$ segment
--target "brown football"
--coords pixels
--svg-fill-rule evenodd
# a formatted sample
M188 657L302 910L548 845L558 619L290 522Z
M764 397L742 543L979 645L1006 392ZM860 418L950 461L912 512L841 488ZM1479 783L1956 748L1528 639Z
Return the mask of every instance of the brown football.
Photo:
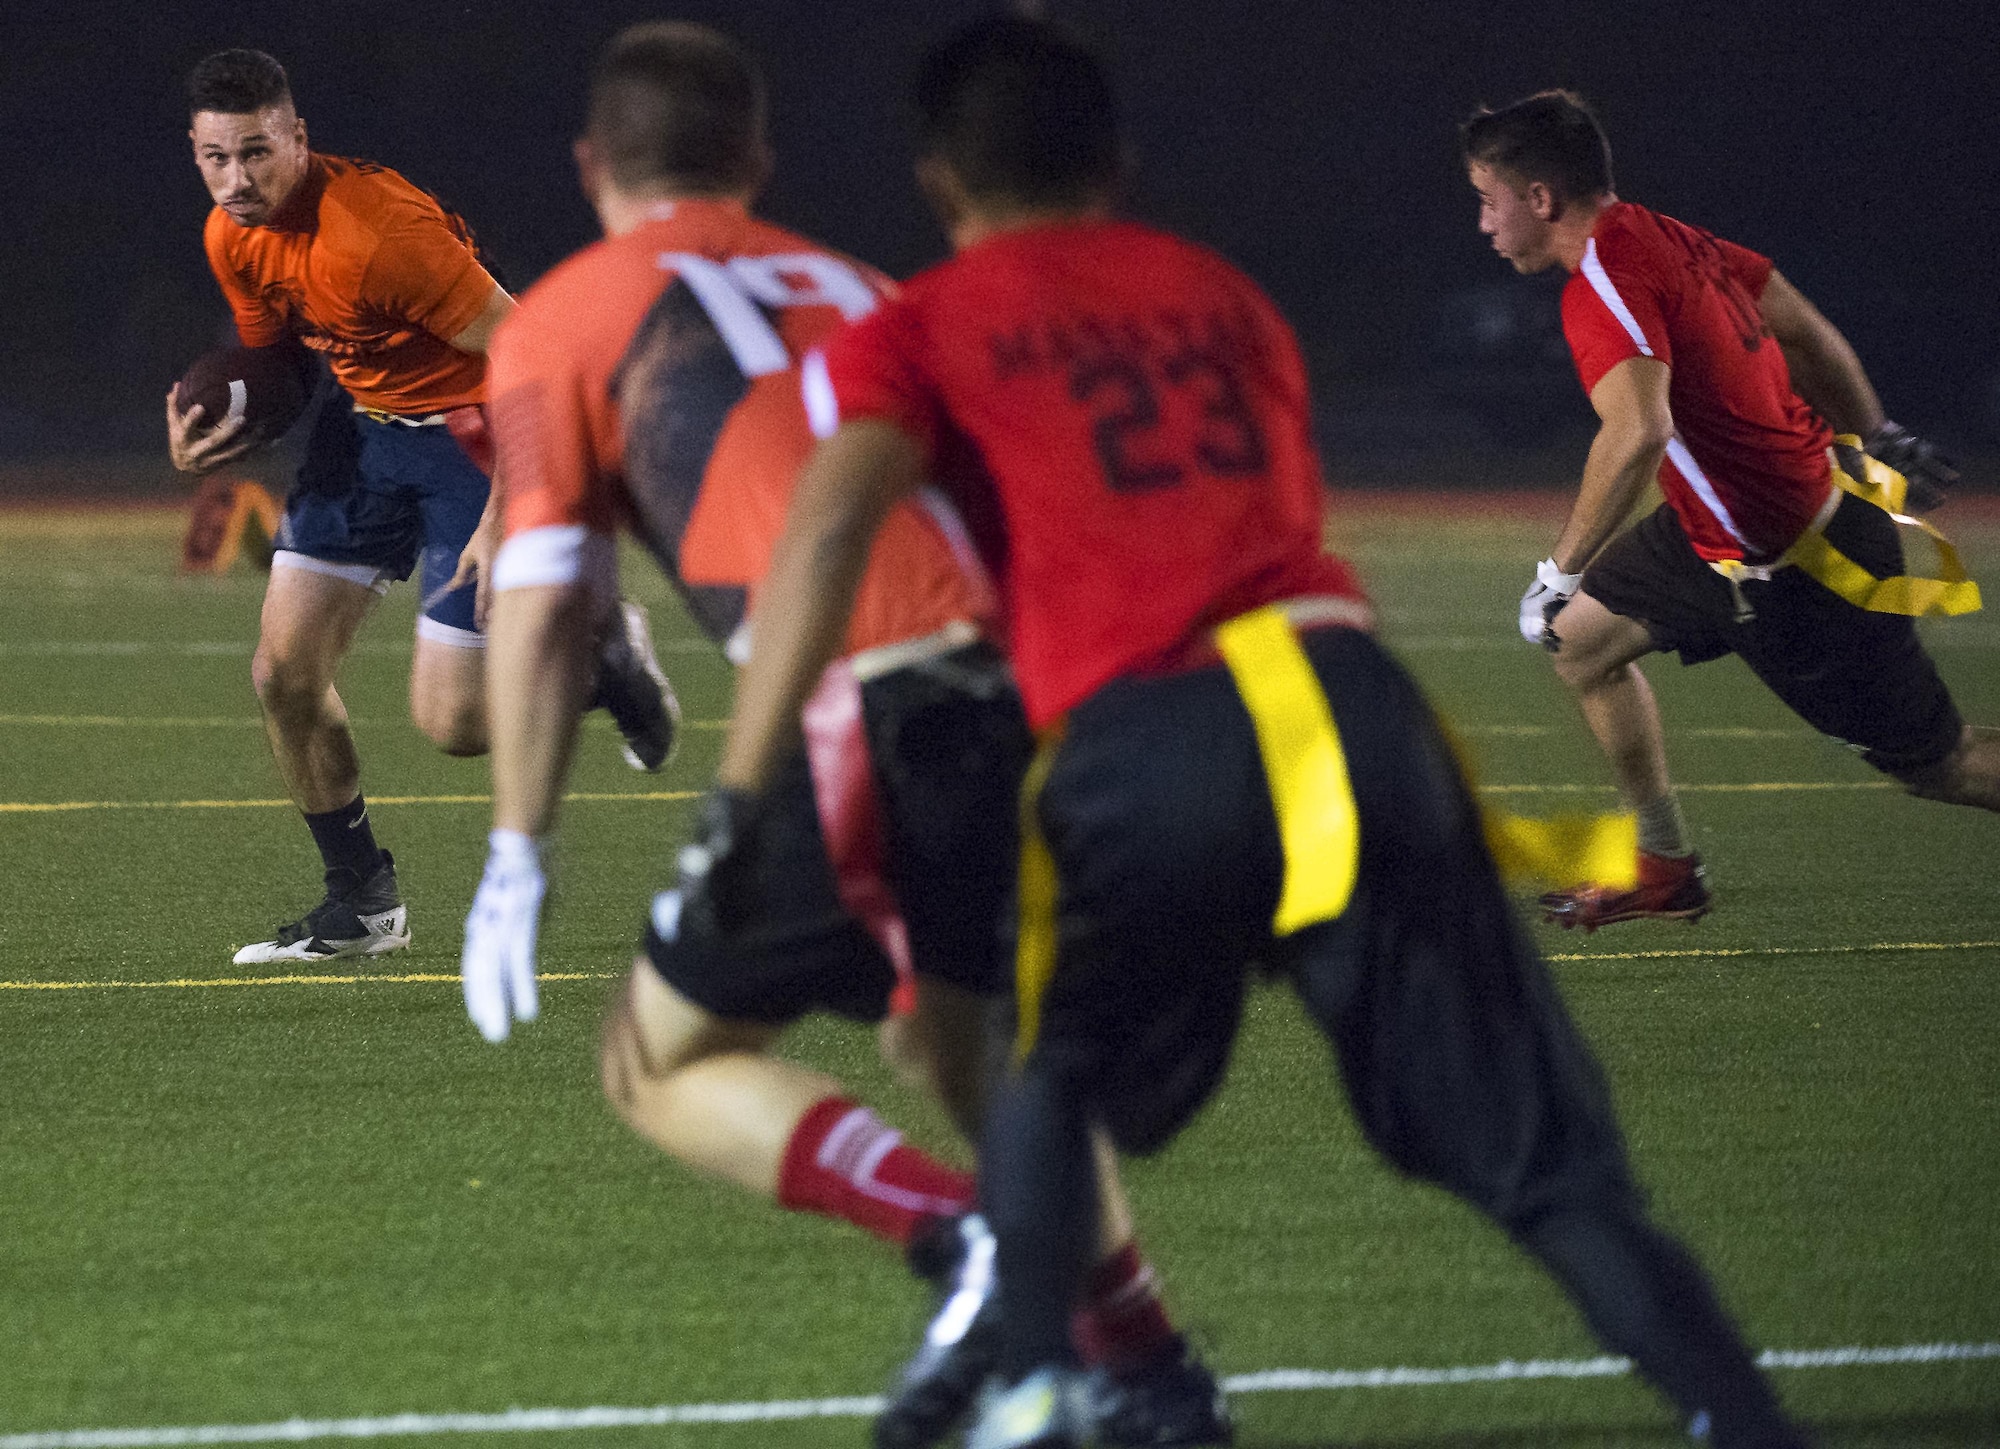
M281 345L257 348L234 346L214 349L198 358L178 382L175 401L183 411L196 404L204 410L198 426L205 430L219 425L227 418L241 416L246 420L246 434L257 442L270 442L285 433L305 411L310 393L306 360L297 347Z

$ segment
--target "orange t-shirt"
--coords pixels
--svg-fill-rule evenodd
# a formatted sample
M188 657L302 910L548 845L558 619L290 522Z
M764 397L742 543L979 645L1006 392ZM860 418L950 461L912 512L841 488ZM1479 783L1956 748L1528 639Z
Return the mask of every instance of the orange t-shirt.
M685 595L699 623L720 642L753 601L783 527L798 470L833 419L817 349L846 323L872 311L891 284L871 270L752 216L739 202L699 200L662 203L635 231L588 246L542 277L501 325L491 349L491 409L507 538L540 528L578 526L602 535L630 525ZM983 582L964 568L939 516L915 500L896 507L878 536L849 627L846 653L931 634L954 620L981 621L992 609Z
M299 187L266 225L244 228L215 207L204 227L204 248L246 346L267 346L291 335L325 356L337 381L363 406L403 415L431 414L484 400L486 359L448 344L484 311L497 284L478 259L469 227L434 198L385 166L314 153Z

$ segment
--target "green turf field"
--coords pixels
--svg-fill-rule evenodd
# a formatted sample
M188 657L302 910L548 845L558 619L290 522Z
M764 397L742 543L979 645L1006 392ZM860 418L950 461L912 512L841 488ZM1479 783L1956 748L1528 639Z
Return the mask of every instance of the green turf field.
M543 936L544 1020L496 1049L463 1018L455 947L484 852L486 768L437 756L406 720L411 590L386 601L343 678L381 839L396 852L417 944L340 984L232 984L231 950L313 903L319 865L268 760L247 678L262 577L177 578L174 514L11 512L0 521L0 1449L49 1431L545 1408L761 1403L874 1393L909 1346L926 1306L893 1257L844 1226L783 1215L691 1177L633 1140L599 1103L592 1060L597 1013L715 760L729 685L648 566L628 567L694 725L680 759L658 778L626 771L607 724L589 724L561 834L558 894ZM1692 671L1654 664L1675 766L1721 905L1700 927L1631 924L1592 938L1547 936L1568 996L1614 1077L1639 1165L1665 1218L1704 1254L1758 1344L1782 1351L2000 1342L2000 820L1906 799L1794 720L1731 660ZM1285 995L1258 997L1226 1092L1167 1156L1130 1174L1144 1235L1179 1317L1221 1370L1429 1368L1588 1358L1597 1352L1560 1297L1468 1212L1374 1165L1343 1114L1320 1048ZM1514 601L1553 532L1546 502L1448 514L1348 501L1336 526L1384 605L1386 629L1481 756L1485 781L1527 814L1604 800L1604 770L1543 660L1514 637ZM1243 1394L1237 1402L1246 1445L1664 1445L1680 1442L1660 1405L1627 1377L1556 1378ZM2000 1356L1953 1361L1778 1369L1781 1391L1833 1446L2000 1444ZM671 1446L863 1445L864 1420L860 1418L454 1436L443 1443L600 1439ZM792 1049L851 1080L922 1139L942 1143L939 1115L884 1080L866 1032L812 1023ZM1926 630L1968 715L2000 724L2000 620L1987 614ZM1945 513L2000 610L2000 512Z

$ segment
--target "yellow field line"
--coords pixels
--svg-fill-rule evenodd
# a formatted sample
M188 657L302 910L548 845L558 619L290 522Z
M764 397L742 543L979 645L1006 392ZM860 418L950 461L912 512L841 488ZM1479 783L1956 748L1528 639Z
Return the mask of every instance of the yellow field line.
M0 813L48 813L99 810L157 810L230 809L296 807L289 799L257 799L211 800L194 799L173 801L0 802ZM564 797L567 802L637 802L684 801L699 798L699 790L633 792L572 792ZM451 794L420 796L369 796L370 806L491 804L491 794Z
M227 987L296 986L322 986L368 984L457 984L461 979L458 973L410 973L393 975L296 975L231 978L188 978L138 981L118 980L92 981L0 981L0 990L57 991L112 989L190 989ZM596 972L541 972L537 979L542 982L613 980L622 973Z
M1758 948L1694 948L1606 953L1551 953L1546 959L1559 962L1620 961L1715 957L1770 957L1774 956L1928 952L1991 949L2000 948L2000 940L1953 942L1879 942L1871 944Z
M389 975L325 974L223 978L186 978L157 980L49 981L0 980L0 990L37 991L77 991L81 990L355 985L364 984L456 984L461 979L457 973L410 973ZM1553 953L1547 959L1557 962L1627 961L1705 957L1727 958L1884 953L1938 952L2000 948L2000 940L1951 942L1896 942L1808 947L1680 949L1611 953ZM543 972L537 978L544 983L616 979L622 972Z

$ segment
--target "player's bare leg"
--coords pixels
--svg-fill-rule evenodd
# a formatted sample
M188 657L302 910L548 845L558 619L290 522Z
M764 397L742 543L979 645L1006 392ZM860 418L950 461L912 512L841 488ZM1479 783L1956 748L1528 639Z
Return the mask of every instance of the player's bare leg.
M1635 662L1655 649L1650 634L1642 623L1613 613L1587 594L1579 593L1557 614L1553 627L1560 644L1552 659L1558 676L1576 697L1588 725L1608 757L1625 801L1636 811L1670 793L1664 738L1655 697Z
M336 672L378 596L369 588L345 578L285 565L280 558L267 586L252 674L276 762L295 803L308 814L332 810L352 800L360 788L359 763L349 730L347 712L334 687Z
M2000 811L2000 728L1967 726L1952 754L1935 766L1898 776L1909 792L1922 798Z
M266 593L252 673L276 763L321 853L325 868L325 899L302 918L279 927L271 939L242 947L233 957L237 965L380 954L407 946L410 938L390 856L376 845L360 788L359 760L333 680L377 594L358 579L287 562L283 553L276 559Z
M818 1162L809 1150L836 1133L871 1137L880 1148L892 1135L873 1115L844 1097L838 1080L768 1054L784 1028L764 1023L724 1020L682 996L641 958L606 1014L600 1054L601 1081L610 1104L634 1130L678 1161L787 1206L827 1212L904 1245L924 1217L961 1212L970 1202L969 1179L905 1147L889 1144L873 1162L869 1152L828 1154L856 1159L852 1166ZM813 1144L801 1141L817 1115L834 1118ZM891 1178L906 1169L912 1181L900 1183Z
M1552 626L1559 644L1552 660L1559 678L1574 693L1586 722L1608 758L1622 796L1640 820L1640 878L1634 889L1622 890L1587 884L1543 896L1541 903L1549 920L1590 930L1622 920L1644 917L1697 920L1711 908L1704 870L1691 848L1671 785L1657 700L1636 661L1656 649L1649 631L1641 622L1614 613L1587 593L1578 593L1557 614Z
M485 699L486 651L483 636L444 637L441 625L427 633L421 620L414 646L410 688L411 719L424 734L446 754L459 757L484 755L490 746Z
M601 1081L608 1101L634 1131L682 1163L771 1200L777 1198L785 1150L801 1120L814 1104L840 1092L836 1079L769 1056L782 1027L718 1018L672 990L646 962L639 961L606 1016L600 1052Z

